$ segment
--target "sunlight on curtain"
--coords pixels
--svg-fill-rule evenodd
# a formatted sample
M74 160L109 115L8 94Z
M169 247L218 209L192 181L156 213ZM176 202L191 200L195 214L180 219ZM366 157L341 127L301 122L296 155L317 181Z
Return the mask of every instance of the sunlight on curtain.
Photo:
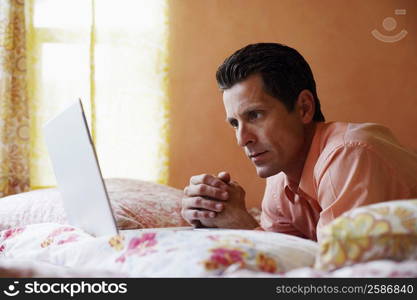
M54 185L55 181L41 132L44 123L75 100L81 98L85 108L89 125L93 135L102 172L104 178L115 177L135 178L163 183L168 181L168 103L166 95L166 56L167 34L166 0L147 1L129 0L116 1L110 0L32 0L27 14L28 20L28 45L29 61L32 67L29 73L29 94L31 101L31 140L32 144L31 159L31 183L33 188Z
M24 1L0 0L0 197L29 190L29 120L28 103L26 95L26 67L25 44L25 32Z

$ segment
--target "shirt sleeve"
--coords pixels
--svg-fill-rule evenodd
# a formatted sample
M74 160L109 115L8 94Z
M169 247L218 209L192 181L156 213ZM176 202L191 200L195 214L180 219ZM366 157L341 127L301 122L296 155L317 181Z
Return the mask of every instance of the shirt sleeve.
M383 159L368 146L357 143L352 143L336 149L326 160L318 176L318 200L322 209L317 229L318 233L321 228L343 213L357 207L385 201L392 200L403 188L390 167Z
M280 201L290 201L287 199L281 199L286 196L283 190L283 180L279 173L278 175L267 178L266 187L262 203L262 210L260 218L260 224L262 228L266 231L270 231L293 235L305 238L307 237L299 231L292 225L291 218L285 215L281 209Z

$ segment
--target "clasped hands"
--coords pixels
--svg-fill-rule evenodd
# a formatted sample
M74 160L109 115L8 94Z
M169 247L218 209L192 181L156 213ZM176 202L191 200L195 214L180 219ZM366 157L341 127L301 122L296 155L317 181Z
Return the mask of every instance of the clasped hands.
M245 191L238 183L232 180L229 173L225 172L221 172L216 176L207 174L203 174L191 177L189 185L184 188L184 196L182 200L182 208L181 213L184 219L192 225L196 227L225 228L236 229L253 229L259 226L255 219L247 212L245 202Z

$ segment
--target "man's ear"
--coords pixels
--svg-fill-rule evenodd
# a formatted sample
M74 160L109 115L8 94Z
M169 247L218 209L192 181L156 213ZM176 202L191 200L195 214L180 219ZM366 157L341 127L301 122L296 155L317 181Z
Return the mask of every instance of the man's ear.
M295 106L295 108L300 118L304 124L308 124L308 123L312 122L314 116L315 110L315 104L314 97L310 91L306 89L300 92L297 99Z

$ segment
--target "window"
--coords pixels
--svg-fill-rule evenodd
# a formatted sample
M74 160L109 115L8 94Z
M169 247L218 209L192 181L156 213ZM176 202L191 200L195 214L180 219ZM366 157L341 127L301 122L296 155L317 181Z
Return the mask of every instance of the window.
M29 76L28 88L31 106L31 184L33 188L55 185L55 180L42 135L42 127L45 122L78 98L82 99L104 178L120 177L141 179L163 183L167 183L168 103L166 93L166 61L167 29L166 0L147 1L143 0L31 0L27 9Z

